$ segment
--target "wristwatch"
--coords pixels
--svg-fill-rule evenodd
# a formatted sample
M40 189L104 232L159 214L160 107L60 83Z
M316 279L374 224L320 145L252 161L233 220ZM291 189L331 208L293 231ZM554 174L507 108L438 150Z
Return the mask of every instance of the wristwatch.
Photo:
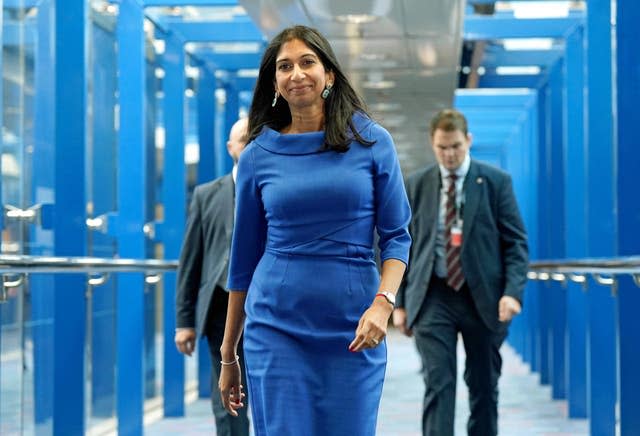
M380 291L375 295L377 296L375 297L380 296L384 297L387 301L389 303L395 308L396 298L395 294L389 291Z

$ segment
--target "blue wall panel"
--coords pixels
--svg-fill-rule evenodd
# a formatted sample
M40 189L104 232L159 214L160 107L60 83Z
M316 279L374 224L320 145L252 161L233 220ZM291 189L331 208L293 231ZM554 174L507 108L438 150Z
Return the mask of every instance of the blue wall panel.
M35 201L50 204L54 201L54 169L51 164L55 158L54 118L50 115L54 111L55 93L54 73L55 65L55 52L53 47L56 42L51 38L41 38L36 47L34 63L34 83L35 87L34 116L34 143L32 189L32 197ZM33 388L35 429L44 433L51 432L51 420L53 412L53 366L50 359L54 352L53 333L53 301L55 297L54 285L52 276L34 275L30 278L31 302L31 335L33 343ZM36 255L53 255L53 234L52 230L32 229L30 238L35 244L28 253ZM38 35L53 34L54 8L50 1L45 1L39 6L37 19Z
M163 66L165 71L163 111L166 137L164 155L163 189L164 219L162 235L165 257L171 260L179 257L186 216L186 170L184 161L185 149L185 58L182 42L170 37L165 41L165 53L163 57ZM166 273L164 293L164 366L164 416L184 416L184 357L176 350L174 340L175 324L175 299L176 277L175 273Z
M547 146L547 170L546 177L541 175L549 180L549 207L550 215L548 223L549 236L549 259L564 259L566 250L565 243L565 231L566 227L564 201L564 182L565 178L563 121L564 102L563 79L562 75L564 68L563 61L559 61L551 68L549 81L550 103L549 109L550 113L548 121L550 140ZM552 390L552 399L566 399L567 385L567 344L566 340L567 324L567 289L556 282L550 283L552 303L551 308L552 325L551 348L551 358L552 362L550 371Z
M69 0L64 8L55 8L55 51L56 55L55 72L55 189L56 213L54 217L54 253L58 256L86 256L86 220L85 167L86 133L85 123L77 121L84 120L87 112L86 99L86 49L85 44L86 4L85 0ZM55 275L54 315L53 400L53 435L82 434L85 426L84 405L85 378L84 373L84 358L86 307L85 297L86 281L84 274Z
M611 28L610 24L611 0L589 0L587 11L586 58L587 64L587 98L588 116L587 127L588 167L585 187L588 193L588 257L610 257L616 254L615 204L614 195L615 181L612 110L605 110L612 106L612 78L611 63L604 60L611 60ZM589 401L590 435L614 435L616 426L617 376L616 345L616 302L609 287L590 284L589 289Z
M564 129L565 135L564 167L565 207L566 228L565 230L566 256L573 259L587 256L587 242L588 238L586 224L587 212L586 181L586 150L584 136L584 78L583 29L578 29L566 39L566 59L564 75L565 85ZM567 294L568 345L569 349L568 359L568 396L570 417L587 417L587 411L587 325L587 298L581 287L575 284L569 284Z
M551 189L548 171L550 134L549 122L550 106L550 94L548 85L544 85L538 92L538 108L539 114L537 126L538 132L538 197L537 201L538 207L537 213L538 221L537 236L538 248L538 259L550 259L549 239L549 225L551 213L549 202L551 195ZM550 351L551 335L551 314L548 309L552 300L552 290L548 283L539 282L531 285L538 297L539 310L539 341L540 367L540 383L547 386L550 382L551 355Z
M141 169L146 169L145 100L146 81L144 56L145 48L142 11L136 0L123 0L119 6L119 17L116 30L118 45L119 89L120 103L120 120L118 166L118 214L116 219L117 227L114 231L118 238L118 256L125 258L146 258L146 241L142 230L147 211L145 201L147 177ZM117 396L116 405L119 435L141 435L143 430L143 379L144 281L142 274L124 273L118 276L116 337L117 343L117 377L116 386Z
M101 216L116 209L116 156L117 138L114 130L115 120L114 107L116 103L117 76L115 38L114 34L101 26L93 24L91 34L92 41L91 48L92 112L91 147L89 153L91 201L93 217ZM113 333L115 326L115 280L109 279L104 285L93 288L91 303L92 318L91 323L91 383L91 415L101 417L112 417L115 411L115 339ZM113 257L116 249L113 237L100 231L95 231L89 234L89 254L98 257Z
M214 153L215 135L214 137L216 104L215 95L216 79L212 73L204 67L200 69L200 79L198 83L197 95L198 105L198 125L199 155L197 183L200 184L213 180L215 164Z
M618 0L616 16L617 24L616 37L617 111L617 196L618 256L638 255L640 244L640 202L638 202L638 170L640 166L640 149L638 145L638 126L640 126L640 112L637 105L640 100L640 62L638 62L638 24L640 20L640 3L633 0ZM625 436L637 434L640 427L640 341L640 317L637 312L640 305L640 290L627 276L620 281L618 301L619 309L620 402L620 424L621 434Z

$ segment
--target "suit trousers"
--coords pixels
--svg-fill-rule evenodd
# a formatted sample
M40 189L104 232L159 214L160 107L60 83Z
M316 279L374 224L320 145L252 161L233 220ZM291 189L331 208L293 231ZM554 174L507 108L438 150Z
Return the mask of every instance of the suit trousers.
M209 347L212 361L211 394L213 413L215 417L217 436L249 436L248 404L249 404L243 351L241 339L238 350L242 372L242 379L245 390L244 407L238 410L239 417L231 416L223 407L218 388L218 381L221 370L221 357L220 348L223 340L228 302L228 292L216 285L210 305L208 319L205 332Z
M499 349L506 336L507 326L496 332L489 329L483 322L478 313L466 282L458 292L446 285L445 279L439 278L433 274L426 297L413 328L417 348L422 360L422 369L425 386L423 405L422 428L424 436L452 436L454 432L454 423L457 371L457 337L461 333L466 353L464 378L469 390L470 415L467 426L468 436L497 436L498 379L501 373L502 361Z

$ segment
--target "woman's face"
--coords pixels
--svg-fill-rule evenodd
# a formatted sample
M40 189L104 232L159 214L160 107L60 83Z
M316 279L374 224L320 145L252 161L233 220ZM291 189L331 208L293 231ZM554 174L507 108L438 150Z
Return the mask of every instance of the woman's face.
M327 84L333 85L334 79L334 72L326 71L318 56L302 41L298 39L292 39L282 45L276 59L275 88L288 103L291 109L300 109L311 106L324 104L321 94Z

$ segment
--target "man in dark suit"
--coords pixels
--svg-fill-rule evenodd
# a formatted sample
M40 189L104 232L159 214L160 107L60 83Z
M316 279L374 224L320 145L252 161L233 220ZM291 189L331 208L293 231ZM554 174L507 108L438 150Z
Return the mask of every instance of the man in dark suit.
M501 170L470 158L469 154L472 138L467 129L467 121L459 111L448 109L438 113L430 122L430 136L437 163L410 176L407 181L407 190L413 214L409 230L413 239L408 270L398 295L397 308L393 314L394 325L407 335L414 334L417 348L422 360L425 391L422 422L423 435L438 436L454 435L454 425L457 364L456 353L458 333L462 335L466 354L464 378L469 390L470 416L467 427L469 435L488 436L497 434L497 418L498 384L502 363L499 349L507 334L507 328L512 317L520 312L528 265L528 251L526 234L513 191L510 176Z
M195 187L191 203L188 222L180 257L178 273L178 286L176 298L176 325L175 342L179 351L189 356L194 351L197 334L203 335L207 338L212 361L212 407L216 422L217 434L227 436L249 436L249 423L246 406L238 410L239 416L234 417L227 413L222 404L217 386L221 365L220 347L223 339L228 301L228 293L226 289L227 270L234 216L234 196L237 161L247 142L247 120L243 117L232 126L227 144L228 151L234 161L233 172L210 182ZM241 344L239 348L242 369L244 366Z

